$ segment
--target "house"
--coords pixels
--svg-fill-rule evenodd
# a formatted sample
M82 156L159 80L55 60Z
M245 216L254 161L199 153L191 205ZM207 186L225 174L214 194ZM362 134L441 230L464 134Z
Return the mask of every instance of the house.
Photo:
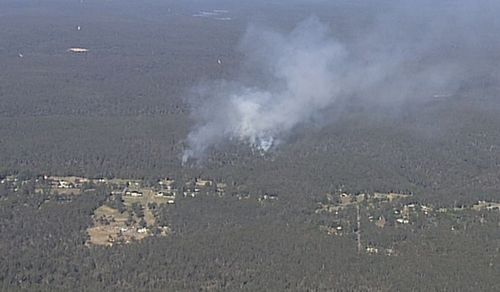
M410 196L410 195L399 193L392 192L386 193L384 193L374 192L373 197L375 199L380 199L386 201L388 200L390 202L394 201L398 199L404 198Z
M123 194L123 191L117 190L112 190L110 193L110 195L115 196Z
M89 51L89 49L76 47L73 47L68 49L68 52L77 53L85 53Z
M192 198L196 197L196 193L190 192L185 192L181 194L185 195L183 196L186 197L192 197Z
M213 182L210 180L205 180L200 178L196 178L195 181L195 185L198 187L205 187L212 186Z
M500 203L491 202L483 201L478 201L478 203L472 206L472 209L477 211L485 209L485 210L492 211L500 210Z
M131 196L136 197L142 197L143 195L143 193L138 191L132 191L131 194Z
M259 197L258 200L258 201L271 200L277 200L278 198L279 197L275 194L271 194L265 193L265 194Z
M72 183L68 181L64 180L59 180L57 186L59 188L67 189L72 187Z
M399 218L395 220L397 221L395 222L402 224L409 224L409 220L407 219Z
M246 193L239 194L235 194L238 199L239 200L244 199L248 199L250 198L250 194L245 192ZM259 197L259 201L261 200Z
M135 197L142 197L143 195L143 193L135 190L131 191L127 191L126 190L125 195Z
M278 198L279 197L275 194L266 194L268 193L264 194L263 199L266 200L277 200Z
M423 205L421 205L422 212L423 211L430 211L433 209L431 207Z
M139 233L145 233L149 230L146 228L138 228L137 231Z
M389 256L395 255L395 250L392 248L389 248L385 249L385 253L388 257Z
M494 204L496 205L491 205L486 207L487 210L491 211L496 210L496 211L500 210L500 204Z
M196 195L196 193L192 192L183 192L183 196L186 197L190 196L194 198Z
M421 209L425 215L428 215L430 211L431 212L433 210L432 208L424 205L421 205Z

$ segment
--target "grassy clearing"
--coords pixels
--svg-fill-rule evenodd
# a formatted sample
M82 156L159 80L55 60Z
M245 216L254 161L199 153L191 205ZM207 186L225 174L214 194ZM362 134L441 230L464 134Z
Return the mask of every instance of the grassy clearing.
M155 192L151 190L140 189L144 196L138 197L124 196L123 198L126 209L123 213L116 209L105 205L101 206L94 211L94 226L87 230L90 237L88 244L111 246L115 244L126 244L134 241L141 240L152 235L151 227L157 227L155 217L152 211L149 209L148 204L155 202L158 204L165 203L170 199L155 196ZM144 219L147 225L146 228L139 226L140 219L135 215L131 216L132 212L132 205L135 203L142 205L144 212ZM168 235L167 229L163 229L162 235Z

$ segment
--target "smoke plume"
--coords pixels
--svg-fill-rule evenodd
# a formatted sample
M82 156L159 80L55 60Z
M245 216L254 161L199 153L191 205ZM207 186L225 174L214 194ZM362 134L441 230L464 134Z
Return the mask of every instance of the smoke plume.
M203 156L207 149L230 140L235 140L265 152L278 145L299 125L312 120L323 110L335 106L342 100L355 97L362 100L367 104L398 104L410 99L453 94L468 79L477 73L478 63L485 60L473 56L477 54L492 55L484 47L470 41L478 42L486 40L485 30L472 35L469 30L497 27L484 18L481 23L470 24L474 17L468 14L453 14L456 10L440 7L440 15L430 10L419 16L414 7L399 8L393 13L378 17L369 29L359 30L352 37L341 40L335 38L330 26L313 17L301 22L291 32L283 33L256 26L249 27L241 43L241 47L247 62L260 76L250 85L235 81L219 81L197 88L197 92L201 97L201 106L193 109L197 124L187 137L188 148L183 154L183 163L190 158L196 159ZM497 41L490 42L489 47L499 48Z

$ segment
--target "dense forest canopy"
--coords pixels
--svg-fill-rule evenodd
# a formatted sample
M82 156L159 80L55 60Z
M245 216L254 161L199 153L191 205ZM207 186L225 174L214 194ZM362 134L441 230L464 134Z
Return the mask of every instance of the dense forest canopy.
M497 24L488 22L499 12L493 1L481 1L465 20L458 14L452 17L461 31L478 30L461 44L459 35L449 37L443 50L406 61L415 72L446 57L467 66L451 92L428 92L421 97L388 102L353 94L317 111L283 137L283 143L267 152L258 151L235 139L226 139L206 149L203 159L182 165L181 157L189 145L187 137L200 123L199 112L193 109L207 105L197 91L208 84L238 80L253 88L268 81L247 60L241 42L250 25L265 25L284 35L312 14L327 27L339 42L350 42L380 24L381 10L390 15L391 1L253 1L58 1L4 1L0 5L0 291L207 291L285 291L393 291L406 290L499 291L500 257L500 173L499 43L492 32ZM448 19L446 13L461 11L460 5L447 0L433 7L423 0L422 12L449 35L439 18ZM122 232L103 239L104 245L92 244L92 231L114 227ZM126 243L127 231L141 238ZM365 96L380 94L379 88L371 87ZM76 53L69 48L86 48L88 52ZM214 107L213 116L225 114Z

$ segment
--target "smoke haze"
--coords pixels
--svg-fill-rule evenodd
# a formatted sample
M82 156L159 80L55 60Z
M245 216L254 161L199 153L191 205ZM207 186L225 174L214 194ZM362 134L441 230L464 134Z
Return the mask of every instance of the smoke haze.
M340 105L343 100L355 98L368 105L399 105L409 100L423 100L437 96L454 94L467 82L476 78L494 78L497 66L492 66L497 60L500 47L496 35L499 27L497 19L498 5L488 0L475 5L462 1L436 3L424 1L416 5L405 1L397 6L388 6L386 11L375 16L373 24L367 29L355 31L341 41L335 37L330 24L313 16L301 22L292 30L285 33L254 25L249 27L241 42L241 48L248 66L260 75L251 83L244 83L240 80L218 81L196 88L196 94L200 96L201 104L193 109L193 116L197 124L187 137L188 149L184 152L183 160L202 158L207 149L234 139L262 151L266 151L280 144L298 126L312 120L323 110Z

